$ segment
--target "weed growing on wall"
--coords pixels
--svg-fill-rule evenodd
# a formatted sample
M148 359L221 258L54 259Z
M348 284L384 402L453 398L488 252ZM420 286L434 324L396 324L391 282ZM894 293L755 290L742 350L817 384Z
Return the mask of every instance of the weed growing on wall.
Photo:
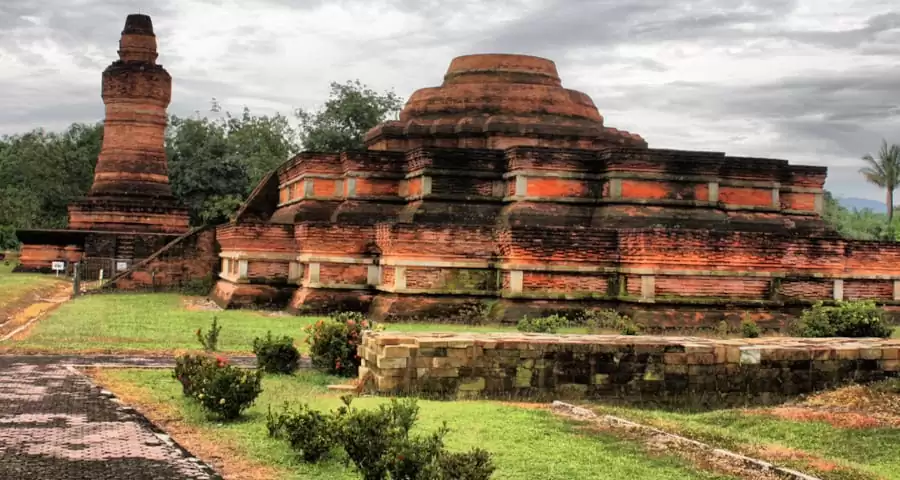
M839 302L833 306L827 306L822 302L818 302L811 308L804 311L796 327L796 335L803 337L878 337L887 338L891 336L893 329L886 324L884 311L871 300L851 301Z

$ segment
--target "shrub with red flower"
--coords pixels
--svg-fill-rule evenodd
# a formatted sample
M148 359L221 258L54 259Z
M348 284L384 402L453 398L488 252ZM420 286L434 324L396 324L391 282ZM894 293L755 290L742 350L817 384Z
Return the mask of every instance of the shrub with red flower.
M328 320L320 320L304 329L309 333L305 340L310 346L310 356L314 366L328 373L343 376L356 376L361 362L357 352L364 331L368 329L369 322L365 318L363 314L355 312L345 312L332 315Z

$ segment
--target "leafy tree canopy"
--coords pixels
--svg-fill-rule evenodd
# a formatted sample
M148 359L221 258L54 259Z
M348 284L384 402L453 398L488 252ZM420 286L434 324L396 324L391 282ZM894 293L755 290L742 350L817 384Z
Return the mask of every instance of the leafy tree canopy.
M379 93L355 80L342 83L332 82L330 96L323 108L317 111L298 109L294 112L300 123L299 139L305 151L335 152L364 149L364 134L371 128L395 115L403 105L401 98L391 91Z

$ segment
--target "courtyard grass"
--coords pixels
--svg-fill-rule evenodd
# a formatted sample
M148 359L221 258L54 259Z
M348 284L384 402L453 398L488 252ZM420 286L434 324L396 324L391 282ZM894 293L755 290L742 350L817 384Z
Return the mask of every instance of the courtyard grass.
M847 428L822 421L783 418L769 413L766 409L722 410L698 413L602 406L594 408L602 413L615 415L660 428L671 433L676 433L720 447L726 448L811 473L825 480L900 479L900 428L881 427L873 428Z
M480 447L492 452L497 469L493 478L497 480L542 479L548 480L637 478L646 480L679 479L721 479L728 478L699 471L678 458L648 454L636 444L603 434L590 434L542 409L523 408L495 402L481 401L440 402L420 400L420 420L417 429L424 432L435 431L444 420L452 430L446 438L448 448L457 451ZM195 403L184 398L177 383L168 371L124 370L109 370L95 372L95 379L130 404L136 404L141 409L167 418L169 427L178 426L186 438L174 438L196 453L219 447L218 455L227 455L226 476L229 462L255 463L261 468L269 467L269 476L261 475L252 478L305 479L354 479L360 477L335 457L319 464L304 464L288 447L286 442L268 438L265 424L267 408L278 409L286 402L306 402L317 409L328 410L340 405L339 397L325 389L326 384L339 380L309 371L292 376L265 376L263 392L253 407L246 412L246 420L226 424L210 421ZM365 397L354 400L354 407L373 408L386 399ZM245 470L243 479L250 475Z
M0 261L0 310L14 307L26 300L29 295L45 291L61 284L67 280L48 275L38 274L15 274L11 273L16 264L16 256L8 255L4 260ZM5 319L0 317L0 321Z
M219 350L233 354L251 354L253 339L270 331L277 336L286 335L294 338L298 349L306 354L308 347L302 340L305 336L304 327L323 317L299 317L281 312L250 310L219 310L190 308L185 301L200 301L203 297L185 297L178 294L159 293L155 294L99 294L82 296L65 303L21 336L0 346L0 350L16 352L89 353L138 353L166 355L200 348L193 333L199 328L207 331L214 316L222 328L219 340ZM399 323L386 325L387 330L405 332L491 332L516 331L512 326L489 325L473 326L445 324Z

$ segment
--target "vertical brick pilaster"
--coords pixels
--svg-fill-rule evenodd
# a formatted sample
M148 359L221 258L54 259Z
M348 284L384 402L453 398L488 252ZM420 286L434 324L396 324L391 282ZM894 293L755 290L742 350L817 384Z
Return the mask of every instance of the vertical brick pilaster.
M397 266L394 270L394 286L395 290L406 290L406 267Z
M523 197L527 196L527 177L518 174L515 178L515 197Z
M352 198L356 196L356 177L351 177L346 180L346 195L348 198Z
M373 286L380 285L382 276L381 271L381 267L378 265L369 265L367 273L367 284Z
M833 282L833 300L843 300L844 296L844 280L840 279L835 279Z
M307 267L309 270L309 284L320 284L320 263L313 263L309 263Z
M308 178L303 180L303 193L301 198L310 198L313 196L314 188L313 179Z
M524 275L523 271L519 270L514 270L509 272L510 277L509 288L510 293L519 293L523 292L523 285Z
M780 208L781 204L780 203L780 187L774 187L772 190L772 205L777 208Z
M618 199L622 197L622 180L618 178L613 178L609 180L609 198L614 199Z
M715 203L719 201L719 182L708 182L708 201Z
M300 279L302 279L303 271L302 264L298 262L291 262L289 265L288 281L292 283L296 282Z
M820 214L824 214L824 193L816 193L814 199L814 209L816 213Z
M239 260L238 265L238 275L239 279L244 279L248 278L248 260Z
M432 177L428 176L422 176L422 196L429 195L432 193Z
M895 280L893 283L893 300L900 300L900 280Z
M345 196L344 191L344 182L342 179L338 179L336 180L335 181L335 196L339 197L343 197Z
M647 301L653 301L655 298L655 276L651 275L641 275L641 299Z

